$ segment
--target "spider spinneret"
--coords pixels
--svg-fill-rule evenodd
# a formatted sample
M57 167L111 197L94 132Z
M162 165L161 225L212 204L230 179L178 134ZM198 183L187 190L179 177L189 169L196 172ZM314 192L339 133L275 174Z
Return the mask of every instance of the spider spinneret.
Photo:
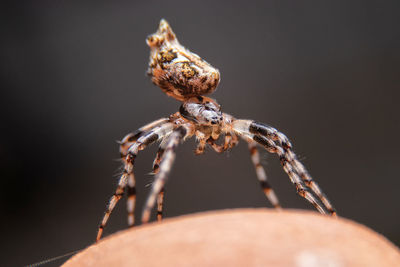
M297 158L292 149L292 145L286 136L272 127L252 120L237 119L230 115L222 112L219 104L213 99L203 96L214 92L220 80L219 71L195 54L183 47L178 41L170 26L165 20L161 20L157 32L149 36L146 41L150 48L150 60L148 72L154 84L158 85L166 94L182 102L179 111L166 118L159 119L144 126L135 132L124 137L120 145L121 158L124 162L124 169L115 192L111 199L99 228L96 241L100 240L105 226L113 209L127 188L128 197L127 201L128 219L129 226L134 226L134 216L136 193L134 170L134 164L137 153L157 141L161 142L153 164L154 182L142 214L142 223L148 223L151 212L157 201L157 219L162 220L164 192L164 186L175 159L175 150L178 144L194 135L198 142L195 154L203 154L207 145L220 154L238 144L239 137L248 143L251 159L254 165L259 182L267 198L276 209L281 209L279 201L267 179L265 171L261 164L257 146L261 146L269 152L277 154L283 168L296 188L298 194L306 199L321 213L336 216L336 212L320 188ZM225 138L223 144L215 143L221 135Z

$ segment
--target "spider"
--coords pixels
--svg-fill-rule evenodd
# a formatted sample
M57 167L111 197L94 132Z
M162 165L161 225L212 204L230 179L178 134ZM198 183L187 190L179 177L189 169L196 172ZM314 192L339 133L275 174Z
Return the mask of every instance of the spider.
M259 182L267 198L276 209L281 209L278 199L268 181L265 171L261 165L257 145L265 148L268 152L277 154L283 168L296 188L298 194L306 199L321 213L336 216L336 212L320 188L297 158L292 149L292 145L286 136L272 127L262 123L251 120L237 119L230 115L222 112L219 104L213 99L203 96L214 92L220 80L220 72L198 56L182 46L166 20L162 19L157 32L147 37L146 41L150 49L150 61L148 71L153 83L161 88L167 95L176 99L182 103L178 112L169 116L150 123L124 137L120 144L121 157L124 163L124 168L116 190L110 201L107 209L99 227L96 241L100 240L105 226L113 209L122 197L126 187L128 196L127 202L128 220L128 225L133 227L136 193L134 172L134 162L138 152L157 141L161 142L153 164L153 171L155 175L150 194L145 204L141 219L142 223L148 223L151 212L157 201L157 221L162 220L164 189L168 176L175 159L175 150L178 144L195 135L198 142L195 154L203 154L207 144L219 154L236 146L240 138L247 142ZM225 138L222 145L216 142L220 136Z

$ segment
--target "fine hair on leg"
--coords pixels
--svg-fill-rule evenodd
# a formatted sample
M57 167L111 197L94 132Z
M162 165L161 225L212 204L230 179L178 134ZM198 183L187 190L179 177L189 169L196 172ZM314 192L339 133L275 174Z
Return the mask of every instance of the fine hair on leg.
M298 167L301 163L297 159L293 153L291 144L284 134L269 126L249 120L236 120L231 124L236 133L244 139L251 139L253 140L265 148L268 152L278 154L282 166L284 170L288 175L291 181L295 186L298 194L306 199L321 213L325 214L329 213L334 217L336 213L326 197L321 198L322 193L319 194L313 190L313 188L308 187L304 180L300 176L298 172ZM315 196L308 191L311 191L315 193L323 205L314 197Z
M166 147L168 139L169 138L164 138L160 145L156 155L156 157L153 163L153 174L157 174L159 171L159 166L161 161L162 161ZM163 217L163 205L165 194L165 186L163 186L157 197L157 221L161 221Z
M149 145L163 138L171 133L174 127L174 123L166 123L156 127L145 134L138 138L136 142L132 144L128 151L126 156L124 169L122 174L116 191L110 200L104 216L99 227L97 236L96 241L100 240L101 236L109 218L111 213L122 196L127 183L128 183L128 177L133 177L133 170L134 162L138 152L144 149ZM134 206L132 203L128 203L128 208L132 208L132 215L134 211Z
M169 118L162 118L160 119L152 122L148 124L133 132L126 135L122 140L118 142L120 145L120 155L122 160L125 160L126 155L129 148L132 144L136 142L138 138L139 138L154 128L166 123L169 122Z
M256 174L264 193L269 201L270 201L274 208L279 209L281 209L281 206L277 197L272 187L268 181L266 172L262 165L261 165L259 153L257 149L257 146L255 142L251 140L246 140L248 143L248 145L252 162L255 168Z
M147 223L150 218L151 211L155 204L157 196L161 191L165 184L173 164L175 159L175 150L178 144L184 139L188 132L188 129L183 125L181 125L172 132L165 144L165 151L160 163L158 172L155 176L154 180L150 194L147 199L142 215L142 223Z
M278 131L274 128L259 122L253 122L249 128L252 133L258 134L266 138L270 137L279 144L283 148L285 157L290 163L295 170L304 182L307 187L317 196L324 205L331 215L335 216L336 213L333 207L316 182L312 178L307 171L304 166L297 158L295 154L292 149L292 145L288 138L282 133Z

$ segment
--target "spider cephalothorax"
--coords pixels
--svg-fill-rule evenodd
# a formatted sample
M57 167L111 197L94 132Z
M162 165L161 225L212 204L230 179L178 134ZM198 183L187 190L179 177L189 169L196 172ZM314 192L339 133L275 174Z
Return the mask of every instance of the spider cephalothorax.
M271 153L277 154L283 168L296 188L298 194L306 199L321 213L336 216L336 212L326 197L293 152L291 143L285 135L268 125L250 120L237 119L230 115L222 112L219 104L213 99L203 96L214 91L219 83L220 76L218 71L206 62L180 45L173 31L165 20L161 20L158 31L147 38L147 43L151 48L148 74L152 77L152 81L157 85L168 95L182 102L179 112L155 121L124 137L120 147L121 156L124 162L124 169L115 193L112 197L98 231L97 240L101 238L103 230L112 211L127 187L128 196L127 205L129 226L134 226L134 215L136 192L134 172L134 162L138 152L157 141L161 142L160 146L153 164L154 182L142 214L142 223L149 222L151 211L157 201L157 219L161 221L163 208L164 186L175 158L175 149L178 144L188 138L195 136L198 142L195 154L202 154L207 144L219 154L237 145L239 137L248 143L252 161L255 167L257 177L266 196L275 208L280 209L279 201L267 180L265 171L260 162L257 145L261 146ZM217 144L217 140L221 135L224 139L223 144Z

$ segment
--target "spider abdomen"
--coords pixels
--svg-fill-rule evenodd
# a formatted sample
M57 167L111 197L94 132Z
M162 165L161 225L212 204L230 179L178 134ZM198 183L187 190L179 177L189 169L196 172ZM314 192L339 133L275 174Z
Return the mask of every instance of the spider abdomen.
M147 43L151 49L150 61L148 73L152 78L153 83L160 87L166 94L179 100L183 101L195 96L209 94L215 90L220 80L220 76L219 71L203 60L197 55L187 50L179 43L167 22L162 19L158 31L147 38Z

